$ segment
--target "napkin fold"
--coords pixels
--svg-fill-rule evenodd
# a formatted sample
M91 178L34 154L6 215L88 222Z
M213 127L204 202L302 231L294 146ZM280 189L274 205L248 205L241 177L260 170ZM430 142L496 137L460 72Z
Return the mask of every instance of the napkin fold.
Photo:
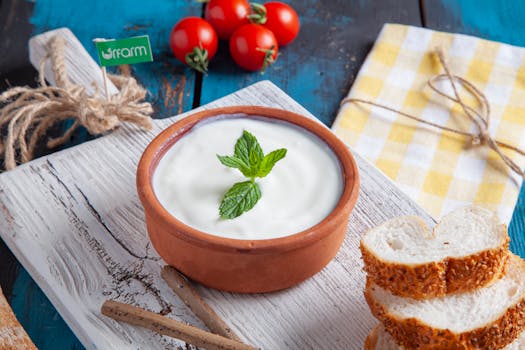
M444 72L433 52L437 47L442 49L452 73L465 78L471 82L487 96L491 107L490 133L494 138L525 149L525 49L464 35L445 33L422 28L395 24L385 24L363 65L347 97L368 99L448 127L475 132L475 126L463 115L459 105L454 105L433 93L425 84L431 77ZM521 177L511 172L495 152L484 146L469 147L467 138L431 127L377 107L347 103L340 109L332 129L357 152L373 163L389 177L408 195L437 219L457 207L473 203L496 211L504 222L509 223L518 197ZM525 158L510 151L503 151L523 168L525 164ZM452 93L450 84L444 80L442 88ZM476 107L474 99L465 98L469 105Z

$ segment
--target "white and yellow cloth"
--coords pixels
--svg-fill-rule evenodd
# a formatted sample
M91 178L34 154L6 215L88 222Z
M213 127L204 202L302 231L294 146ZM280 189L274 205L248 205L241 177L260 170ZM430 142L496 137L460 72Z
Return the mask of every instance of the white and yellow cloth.
M464 35L446 33L397 24L386 24L362 67L348 96L371 100L414 115L439 124L472 132L476 130L462 113L459 106L446 103L430 91L426 84L429 78L444 71L432 52L438 47L442 48L452 73L470 81L486 95L491 105L491 120L490 133L494 138L525 149L525 49ZM373 163L397 184L403 191L437 218L459 206L474 203L497 211L501 219L506 223L510 222L519 191L521 178L510 171L495 152L484 146L468 148L466 138L424 125L380 108L366 105L346 104L341 109L334 123L333 130L358 153ZM510 151L504 151L523 168L525 158Z

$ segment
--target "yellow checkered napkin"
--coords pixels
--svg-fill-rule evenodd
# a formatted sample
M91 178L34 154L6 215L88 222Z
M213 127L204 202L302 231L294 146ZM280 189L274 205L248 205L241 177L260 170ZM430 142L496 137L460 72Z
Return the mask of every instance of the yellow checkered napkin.
M459 106L448 103L431 92L426 83L431 76L444 72L432 52L438 47L442 48L452 73L463 77L475 84L487 97L491 105L491 121L490 132L493 137L525 149L525 49L463 35L445 33L403 25L385 24L372 50L366 60L348 96L371 100L443 125L472 132L477 131L462 113ZM372 162L397 184L407 194L437 218L459 206L474 203L497 211L503 221L509 223L518 195L521 178L509 170L495 152L484 146L467 148L467 138L448 133L373 106L345 104L338 115L333 126L334 131L357 152ZM504 151L523 167L525 159L511 152ZM444 81L441 88L451 93L450 83ZM469 104L476 107L473 99L466 99Z

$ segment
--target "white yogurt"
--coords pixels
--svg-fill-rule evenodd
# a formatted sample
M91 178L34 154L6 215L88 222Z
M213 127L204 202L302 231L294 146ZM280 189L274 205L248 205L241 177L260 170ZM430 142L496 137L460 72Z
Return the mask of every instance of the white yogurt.
M154 173L153 180L153 189L159 201L169 213L189 226L212 235L236 239L255 240L275 238L293 234L313 226L323 220L335 207L342 192L343 183L338 159L329 147L316 136L289 123L272 121L264 118L255 119L242 117L224 119L219 117L199 124L171 147L161 159ZM221 219L219 215L219 206L223 196L234 183L247 180L239 170L226 167L219 162L216 155L233 155L235 143L245 129L256 136L265 154L280 148L287 148L286 157L278 162L268 176L256 179L263 195L253 208L234 219Z

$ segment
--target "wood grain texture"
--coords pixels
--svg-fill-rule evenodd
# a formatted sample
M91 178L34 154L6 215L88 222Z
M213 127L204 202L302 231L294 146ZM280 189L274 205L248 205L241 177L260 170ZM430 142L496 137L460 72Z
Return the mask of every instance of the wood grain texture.
M203 79L200 102L207 103L255 82L266 79L273 82L315 115L326 125L330 126L335 117L341 100L347 93L384 22L395 22L416 25L421 25L418 0L358 1L338 0L330 1L308 0L291 0L286 2L295 8L301 20L301 30L296 40L289 45L280 49L281 54L275 64L268 68L264 76L257 72L249 73L236 66L230 57L227 45L223 45L210 65L209 73Z
M214 90L208 101L261 79L272 79L317 114L328 124L331 111L349 87L364 57L350 55L349 70L321 69L315 63L315 56L309 56L309 51L318 54L315 44L327 51L320 54L337 59L338 45L326 44L326 38L338 38L334 43L344 43L345 50L353 54L362 45L369 46L382 22L387 20L416 24L418 16L411 18L403 17L404 14L417 15L416 1L335 1L333 7L325 1L295 1L291 2L299 11L303 21L303 28L313 26L310 30L301 33L299 40L283 50L283 55L291 56L281 68L270 75L247 74L233 67L226 51L222 52L211 68L217 69L218 75L215 84L206 83L204 88ZM177 73L184 71L184 67L171 57L164 38L169 26L166 22L173 22L187 14L200 15L200 5L187 1L158 1L141 12L143 1L92 2L78 3L69 1L41 0L35 3L17 0L1 0L0 5L0 52L4 53L0 59L3 64L6 58L15 64L8 72L0 63L0 91L6 87L5 76L14 84L34 84L34 72L23 53L31 28L27 19L35 5L36 10L32 20L35 34L54 28L66 25L83 34L88 44L93 36L108 36L114 33L125 35L160 32L154 35L160 44L156 63L150 77L147 71L141 78L143 83L150 81L152 86L158 89L152 98L159 104L158 110L171 106L176 109L181 105L176 103L182 98L185 110L191 108L192 88L187 89L183 95L179 94L183 80L177 80ZM424 0L428 23L431 28L468 33L504 41L513 40L516 45L523 39L523 19L522 2L518 0L495 2L490 0L461 2L434 0ZM80 349L80 345L73 340L46 298L22 268L13 288L15 292L11 300L18 315L41 349ZM525 229L525 188L522 192L509 229L512 237L511 248L523 256L525 252L523 233ZM16 266L7 249L0 243L0 284L6 287L6 296L10 298L13 277L16 273ZM353 40L348 40L331 27L355 31ZM90 138L83 132L78 132L70 144L78 144ZM342 63L327 61L322 64L326 67L341 67ZM370 35L372 39L361 43L359 35ZM149 65L139 65L132 68L141 71L149 69ZM73 14L73 6L77 6L82 16ZM313 65L309 68L294 68L305 63ZM175 114L175 110L164 115L158 112L159 117ZM327 89L334 86L341 87L341 91ZM87 21L85 14L93 14L96 9L97 16L91 15ZM186 81L186 86L194 84L192 78ZM482 10L489 5L491 13ZM354 9L354 16L345 16ZM318 17L317 12L330 15ZM171 6L177 7L174 11L167 10ZM476 24L475 19L486 22ZM442 4L433 8L432 3ZM327 10L317 9L326 5ZM368 7L372 10L359 10Z
M193 283L185 276L173 267L166 264L161 271L161 276L164 280L177 295L190 309L206 326L210 331L221 336L238 341L242 341L223 320L209 306L206 302L193 286Z
M204 327L174 294L160 276L162 263L149 244L143 214L135 189L135 170L142 150L155 135L179 117L156 121L152 132L142 132L127 126L110 135L29 163L0 176L0 226L7 228L0 235L44 291L87 349L151 349L168 348L183 344L106 318L98 312L103 301L109 298L147 308L200 327ZM375 323L363 299L364 277L358 246L360 235L367 229L395 216L409 214L421 215L432 227L433 220L398 190L388 179L360 157L356 156L361 176L360 198L350 220L347 237L337 257L317 275L298 286L281 292L261 295L239 295L198 287L205 299L242 339L265 349L361 349L366 335ZM289 110L312 116L269 82L262 82L204 107L208 108L239 104L265 105Z

